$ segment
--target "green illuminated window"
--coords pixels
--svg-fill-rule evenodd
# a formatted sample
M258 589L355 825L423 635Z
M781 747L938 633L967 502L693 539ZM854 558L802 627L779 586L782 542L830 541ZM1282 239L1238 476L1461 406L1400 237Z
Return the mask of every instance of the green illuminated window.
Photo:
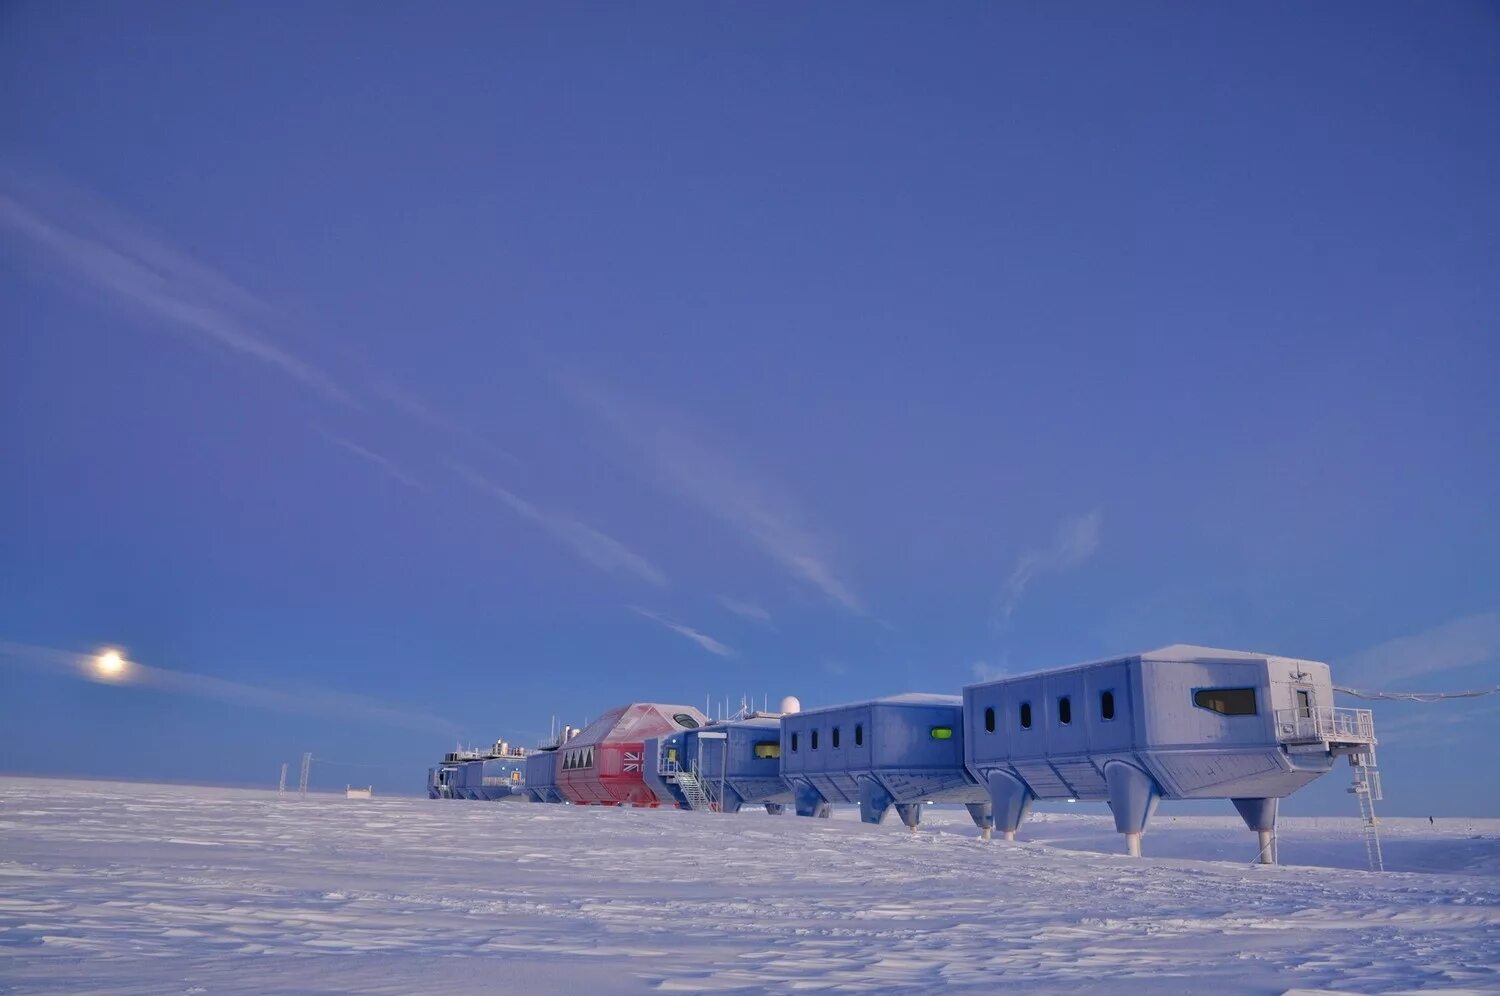
M946 726L934 726L930 731L931 738L937 740L950 740L953 736L953 728Z

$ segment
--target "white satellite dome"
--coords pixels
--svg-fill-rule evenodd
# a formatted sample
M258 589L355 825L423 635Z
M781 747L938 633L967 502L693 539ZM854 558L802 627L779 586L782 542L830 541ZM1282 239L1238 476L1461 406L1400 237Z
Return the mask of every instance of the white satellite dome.
M795 696L786 696L781 701L779 707L779 712L785 715L799 713L801 709L800 699Z

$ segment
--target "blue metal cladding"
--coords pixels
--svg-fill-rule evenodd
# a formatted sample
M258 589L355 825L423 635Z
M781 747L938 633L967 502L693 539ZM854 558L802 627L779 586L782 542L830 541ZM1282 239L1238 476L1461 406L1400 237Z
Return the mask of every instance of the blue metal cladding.
M781 718L781 774L794 789L799 815L820 815L823 805L834 803L860 804L862 820L878 823L893 805L908 825L916 826L923 802L958 802L977 807L970 812L979 826L987 826L988 795L970 776L963 755L964 716L961 696L909 694L788 715Z
M524 781L526 794L531 801L549 803L560 803L564 800L557 789L556 770L559 754L556 750L535 751L525 758Z
M723 785L722 808L730 812L736 811L744 804L785 804L793 801L792 790L780 774L780 720L774 717L759 717L717 724L687 733L687 756L698 765L701 776L708 782ZM725 737L702 736L706 734L722 733Z
M1015 805L1016 784L1028 798L1117 800L1132 810L1150 810L1158 798L1280 798L1329 770L1333 758L1325 753L1298 755L1285 750L1276 735L1275 710L1292 708L1302 693L1308 702L1332 707L1333 697L1328 667L1322 663L1192 646L1172 646L1138 655L968 686L964 689L965 755L972 777L996 792L995 805ZM1204 692L1211 707L1224 691L1232 691L1254 710L1229 715L1198 703ZM1145 818L1125 818L1132 827Z
M481 761L481 783L478 789L480 799L497 801L524 793L524 774L526 759L519 757L501 757L499 758L486 758Z
M470 760L459 765L458 786L459 797L471 801L478 801L485 797L482 793L483 783L483 760Z
M662 774L663 758L681 765L687 739L695 730L678 730L671 733L646 739L643 743L643 780L663 806L687 808L685 798L674 781L668 781Z

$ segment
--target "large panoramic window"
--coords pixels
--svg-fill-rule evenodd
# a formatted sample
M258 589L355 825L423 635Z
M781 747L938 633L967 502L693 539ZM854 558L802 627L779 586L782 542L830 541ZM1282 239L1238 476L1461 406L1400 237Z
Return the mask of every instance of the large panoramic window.
M776 759L780 757L780 743L777 741L762 741L755 744L753 749L754 757L760 759Z
M1030 729L1032 725L1032 708L1029 702L1020 703L1019 712L1020 725L1023 730Z
M994 707L987 707L984 712L984 725L986 733L994 733L996 728L996 715Z
M1100 711L1101 719L1108 721L1115 719L1115 700L1113 690L1107 690L1100 693Z
M1060 725L1069 725L1071 722L1071 701L1069 696L1063 696L1058 699L1058 721Z
M1228 716L1256 715L1257 711L1255 688L1208 688L1195 691L1193 697L1195 706Z

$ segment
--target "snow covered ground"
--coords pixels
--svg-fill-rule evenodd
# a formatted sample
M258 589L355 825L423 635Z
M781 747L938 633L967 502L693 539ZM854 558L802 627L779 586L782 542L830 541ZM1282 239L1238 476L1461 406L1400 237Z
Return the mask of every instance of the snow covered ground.
M909 991L964 987L1049 992L1500 991L1500 820L1390 820L1384 829L1389 873L1368 873L1355 820L1283 820L1281 868L1251 867L1255 841L1234 816L1158 817L1145 837L1146 860L1127 859L1105 816L1043 815L1024 828L1021 844L982 843L962 811L930 813L922 831L863 826L849 810L828 821L676 812L315 796L304 803L246 790L0 778L0 990L56 992L410 992L583 993L716 990Z

